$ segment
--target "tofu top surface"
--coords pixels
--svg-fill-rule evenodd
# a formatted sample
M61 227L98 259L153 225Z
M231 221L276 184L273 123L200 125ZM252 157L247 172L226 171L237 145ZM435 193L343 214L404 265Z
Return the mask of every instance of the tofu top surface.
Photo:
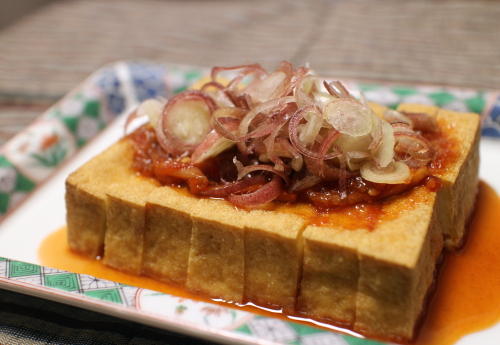
M246 228L269 233L279 237L298 238L305 227L303 235L306 240L318 241L328 245L342 246L375 255L384 260L392 261L396 260L411 266L416 257L430 222L435 198L435 194L424 187L416 187L408 192L380 203L382 215L372 230L359 218L359 213L350 215L345 212L336 212L320 215L309 205L302 204L277 206L274 210L241 210L224 200L198 198L181 188L159 187L157 181L139 176L132 169L129 163L125 169L123 163L132 161L133 147L125 138L109 148L69 176L68 183L77 183L85 187L88 192L102 198L107 194L142 206L145 202L174 209L197 218L241 229ZM427 106L403 104L398 110L413 112L424 112L437 117L438 123L445 134L453 138L457 145L458 155L457 159L440 173L439 177L448 182L454 183L464 162L478 137L479 119L477 115L458 113ZM101 178L96 181L89 178L96 169L100 171ZM385 107L374 106L374 111L380 114ZM322 224L318 222L318 217L328 220ZM343 226L350 221L349 227Z

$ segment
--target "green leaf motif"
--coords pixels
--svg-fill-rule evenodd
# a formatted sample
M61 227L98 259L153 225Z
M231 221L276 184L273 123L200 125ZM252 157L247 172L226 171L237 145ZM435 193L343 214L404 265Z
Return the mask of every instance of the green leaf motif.
M67 154L67 150L61 142L57 143L43 153L38 154L34 153L30 156L35 159L41 165L45 167L54 167L58 166L61 161L63 161Z
M0 156L0 167L11 167L12 165L13 164L9 162L5 156L1 155Z
M84 114L94 118L98 118L100 113L100 103L96 101L88 101L85 103L84 110Z
M63 122L69 130L73 133L76 133L79 119L75 117L66 117L61 119Z
M122 299L118 290L119 289L103 289L101 290L92 290L84 292L84 295L97 299L111 302L119 304L123 303Z
M366 92L378 89L380 87L376 85L366 84L360 84L358 87L362 92Z
M343 339L350 345L384 345L385 343L380 342L372 340L361 338L354 337L348 336L343 336Z
M0 193L0 215L4 214L7 212L9 205L9 201L10 199L9 194L4 193Z
M201 78L202 74L201 71L195 70L191 70L193 71L188 71L185 75L186 79L189 81L193 81Z
M470 98L465 100L465 102L468 108L471 112L474 112L480 114L482 113L486 104L486 102L482 94L481 94L476 97Z
M176 94L180 93L186 90L187 90L187 86L183 86L178 88L177 88L173 90L173 93Z
M179 315L182 315L187 308L186 306L181 304L182 305L178 305L175 310L175 313Z
M44 284L45 286L59 289L67 291L74 291L79 290L79 285L77 275L73 273L64 273L60 274L53 274L44 276Z
M453 101L455 98L453 95L447 92L436 92L428 95L434 102L437 106L441 107Z
M249 334L253 334L252 333L248 325L247 324L243 324L243 325L235 329L235 331L246 334L251 335Z
M18 172L17 173L16 186L15 188L17 191L28 192L32 191L35 188L36 184L32 181L23 175Z
M324 332L323 330L309 326L296 323L289 323L290 326L296 331L298 335L303 336L305 335L317 333Z
M28 276L39 275L41 271L41 270L40 266L22 262L16 261L11 261L9 265L9 277L23 277Z
M394 93L402 97L412 95L417 93L417 91L415 88L401 87L394 87L392 90Z

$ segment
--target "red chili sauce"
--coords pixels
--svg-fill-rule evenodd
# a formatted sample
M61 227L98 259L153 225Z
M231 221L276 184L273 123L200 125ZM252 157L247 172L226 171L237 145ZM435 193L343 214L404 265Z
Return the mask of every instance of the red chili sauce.
M424 167L412 168L412 180L406 184L382 184L366 181L356 173L344 178L343 186L337 181L330 182L326 181L299 192L290 192L284 189L276 200L279 203L306 203L312 205L320 213L328 212L334 209L350 207L365 204L369 205L396 195L400 195L417 185L426 185L432 192L440 188L440 180L432 175L441 173L459 157L456 148L456 142L442 131L433 130L421 131L423 137L429 142L434 154L433 160ZM236 180L237 170L232 161L235 156L244 164L250 162L253 157L242 155L235 147L194 166L187 157L179 158L171 158L161 147L157 142L155 130L146 124L130 134L129 138L134 142L136 151L134 157L133 168L145 176L154 178L164 185L179 186L187 186L190 192L196 195L203 196L202 191ZM247 187L238 193L248 193L262 186L271 177L264 174L267 180ZM303 177L305 168L298 172L293 172L290 177L291 181Z

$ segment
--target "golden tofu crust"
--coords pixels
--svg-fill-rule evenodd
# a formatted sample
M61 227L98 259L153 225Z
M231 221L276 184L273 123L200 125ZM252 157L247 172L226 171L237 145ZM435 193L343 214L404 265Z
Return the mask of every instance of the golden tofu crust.
M129 141L123 139L70 175L65 183L69 248L92 257L103 255L103 262L111 267L175 284L209 297L240 303L250 302L317 319L340 323L356 331L387 338L408 339L412 337L435 273L436 264L443 248L455 248L462 243L467 221L473 210L477 190L478 168L479 118L477 114L464 114L427 106L404 104L398 110L417 113L422 112L435 116L441 129L457 143L457 159L435 175L441 179L442 187L435 191L419 186L384 203L383 211L396 216L381 219L372 230L361 226L355 229L329 225L313 225L303 212L293 212L293 206L272 210L240 210L224 200L207 199L195 197L182 188L160 186L156 181L139 176L131 168L133 149ZM373 106L374 112L383 113L384 107Z

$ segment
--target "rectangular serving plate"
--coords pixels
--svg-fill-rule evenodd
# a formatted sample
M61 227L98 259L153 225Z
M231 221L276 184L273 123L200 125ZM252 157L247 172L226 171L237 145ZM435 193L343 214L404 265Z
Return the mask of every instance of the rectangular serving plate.
M131 62L119 62L97 72L6 145L1 152L5 158L3 166L15 171L15 183L8 179L12 174L0 175L0 193L8 190L12 202L16 195L27 195L30 187L38 186L30 196L15 207L0 225L0 288L11 290L77 306L145 324L215 341L234 344L306 344L321 343L344 344L374 344L373 341L335 332L335 327L330 331L199 301L191 300L80 274L42 266L38 254L41 242L53 232L65 225L64 181L68 174L123 135L125 116L119 116L108 127L104 125L120 113L125 115L143 99L182 90L193 80L200 77L207 70L192 67L174 66L167 68L159 65ZM449 103L458 110L475 110L465 107L478 102L478 95L482 95L486 127L492 134L496 127L488 128L494 113L498 94L428 86L408 87L393 87L351 83L364 90L369 99L390 105L409 97L415 100L441 102L448 97ZM500 151L500 141L486 137L481 142L481 178L500 193L500 162L497 158ZM469 335L460 340L460 344L494 343L500 334L500 323L490 329ZM107 127L98 134L100 127Z

